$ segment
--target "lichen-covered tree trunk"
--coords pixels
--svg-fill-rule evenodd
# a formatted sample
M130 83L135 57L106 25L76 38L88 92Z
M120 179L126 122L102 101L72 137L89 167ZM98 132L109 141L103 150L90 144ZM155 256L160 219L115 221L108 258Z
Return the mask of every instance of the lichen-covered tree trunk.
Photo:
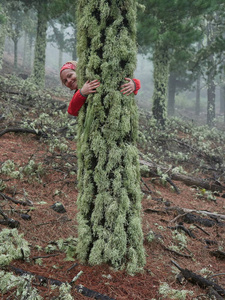
M209 127L213 127L215 124L215 98L216 92L215 94L216 88L214 74L214 70L209 70L208 79L207 86L208 84L207 91L207 125L208 123ZM213 62L213 57L212 60Z
M17 71L18 65L18 39L16 38L13 39L14 43L14 70Z
M43 1L39 0L38 11L38 16L37 33L35 45L35 51L33 71L33 76L35 84L42 88L45 86L45 66L46 52L45 54L46 48L46 38L47 24L46 7L46 3Z
M78 240L77 253L80 260L94 265L107 263L118 269L125 267L129 273L136 272L142 268L145 262L141 221L141 200L139 162L136 144L138 125L138 117L136 104L133 95L125 96L120 91L120 87L126 77L132 78L136 63L136 1L132 0L79 0L77 9L78 29L78 55L79 59L78 70L79 83L82 84L87 80L99 79L101 83L97 93L89 96L79 115L78 152L78 185L79 189L78 206L79 210L78 219Z
M209 127L213 127L215 124L215 98L216 92L215 94L216 86L215 82L216 72L216 67L214 59L214 55L212 54L208 62L208 67L207 88L207 123ZM207 23L207 45L210 46L215 39L215 29L211 21Z
M2 64L4 51L5 46L6 30L6 25L4 24L0 24L0 69L2 68Z
M157 123L163 127L164 127L166 120L166 103L168 86L169 64L170 60L169 59L169 54L167 46L163 45L160 41L157 41L155 46L153 58L154 70L153 79L154 77L153 107L152 109L153 113L153 117L157 120Z
M167 108L168 116L174 116L175 112L175 103L176 85L176 76L175 72L171 71L170 74L169 78L168 91L168 103Z
M196 85L196 95L195 110L195 115L198 116L199 116L200 112L200 101L201 85L200 87L201 83L201 78L200 73L197 78Z

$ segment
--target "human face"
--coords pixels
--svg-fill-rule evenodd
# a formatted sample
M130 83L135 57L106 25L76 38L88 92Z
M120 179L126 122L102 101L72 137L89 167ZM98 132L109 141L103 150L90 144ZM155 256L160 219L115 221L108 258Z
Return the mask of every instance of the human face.
M71 69L66 69L61 72L60 76L62 83L67 87L71 89L69 90L76 90L78 88L77 81L77 76L75 71Z

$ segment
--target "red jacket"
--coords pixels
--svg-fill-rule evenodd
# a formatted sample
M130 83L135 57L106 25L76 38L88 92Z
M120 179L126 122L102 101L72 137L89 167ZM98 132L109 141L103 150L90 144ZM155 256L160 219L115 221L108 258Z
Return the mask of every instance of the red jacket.
M68 112L69 114L74 116L78 116L79 111L85 102L87 97L81 95L80 90L79 88L74 94L69 104L68 108ZM135 89L134 94L136 95L141 87L141 85L140 80L136 79L133 79L133 80L135 84Z

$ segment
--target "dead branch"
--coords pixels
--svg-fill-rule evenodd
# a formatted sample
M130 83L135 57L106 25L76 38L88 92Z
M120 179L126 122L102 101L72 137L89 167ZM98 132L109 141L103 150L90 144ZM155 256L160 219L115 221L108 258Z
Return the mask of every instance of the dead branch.
M152 192L150 188L148 186L141 177L141 181L147 189L150 194L152 194Z
M4 194L5 193L0 192L0 196L6 200L9 200L16 204L19 204L25 206L33 206L32 202L29 201L29 202L22 201L16 200L12 198L11 197Z
M171 179L181 181L187 185L188 186L195 186L203 188L207 190L222 192L225 188L224 186L218 184L216 180L216 182L213 182L208 180L196 178L189 176L183 175L176 173L172 174L171 175Z
M173 227L168 226L168 228L172 229L173 230L181 230L183 231L188 235L193 238L196 238L194 234L188 229L184 226L179 224Z
M38 136L47 137L47 136L44 132L40 131L38 131L36 132L35 130L27 128L8 128L4 129L4 130L0 132L0 137L9 132L20 133L29 133L34 134Z
M212 213L207 211L199 210L190 209L184 208L173 207L170 207L166 209L169 210L174 210L179 212L190 213L194 212L200 214L206 215L213 218L217 218L224 219L225 221L225 215L220 214L216 213Z
M9 218L8 217L0 208L0 215L2 215L4 219L2 220L0 220L0 224L8 226L11 228L18 228L20 225L19 221Z
M160 245L164 248L164 250L168 251L182 257L188 258L192 258L192 256L190 255L184 254L177 251L171 249L167 247L161 243Z
M220 259L225 259L225 252L220 250L213 250L215 251L210 251L210 254Z
M212 287L220 296L224 297L225 295L225 291L223 288L212 281L209 280L199 275L198 275L191 271L185 268L186 269L181 268L175 261L171 260L171 261L181 272L184 278L190 282L199 286L204 289Z
M35 277L35 278L41 285L46 284L61 286L64 282L54 279L49 278L35 274L12 266L10 266L10 269L14 271L17 275L22 276L26 274L28 274ZM87 297L102 300L116 300L105 295L99 293L95 291L91 290L87 288L82 285L75 285L74 287L76 288L77 292ZM73 283L74 282L69 283L72 285Z
M217 300L224 300L224 297L222 297L217 293L219 292L215 291L212 287L209 287L209 293L208 293L210 297L211 300L213 296L214 297L213 300L215 298Z
M56 254L51 254L43 256L35 256L30 259L35 260L41 258L47 258L57 256L60 254L58 253L54 253Z
M194 224L196 227L209 236L210 236L210 234L198 225L196 224Z
M225 190L225 186L223 186L216 181L213 182L205 179L204 180L202 179L196 178L192 176L183 175L178 173L172 173L165 168L164 166L151 163L144 160L139 160L140 164L144 165L149 167L149 172L144 176L156 176L158 173L158 169L160 169L163 173L168 172L168 177L169 175L170 180L175 180L180 181L187 185L188 186L197 186L203 188L207 190L223 192L221 191Z

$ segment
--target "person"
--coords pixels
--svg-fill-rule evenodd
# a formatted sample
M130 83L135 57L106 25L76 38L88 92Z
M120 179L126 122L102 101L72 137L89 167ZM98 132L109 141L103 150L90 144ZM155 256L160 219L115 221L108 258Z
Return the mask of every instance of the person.
M76 90L69 104L68 109L69 114L74 116L78 116L79 111L84 104L88 95L95 93L97 88L100 86L100 82L96 79L91 81L86 81L82 88L78 89L77 74L76 75L77 61L68 61L61 67L60 72L60 77L62 84L71 90ZM121 92L125 95L129 95L133 93L136 95L141 87L140 80L136 79L124 78L127 82L121 86Z

